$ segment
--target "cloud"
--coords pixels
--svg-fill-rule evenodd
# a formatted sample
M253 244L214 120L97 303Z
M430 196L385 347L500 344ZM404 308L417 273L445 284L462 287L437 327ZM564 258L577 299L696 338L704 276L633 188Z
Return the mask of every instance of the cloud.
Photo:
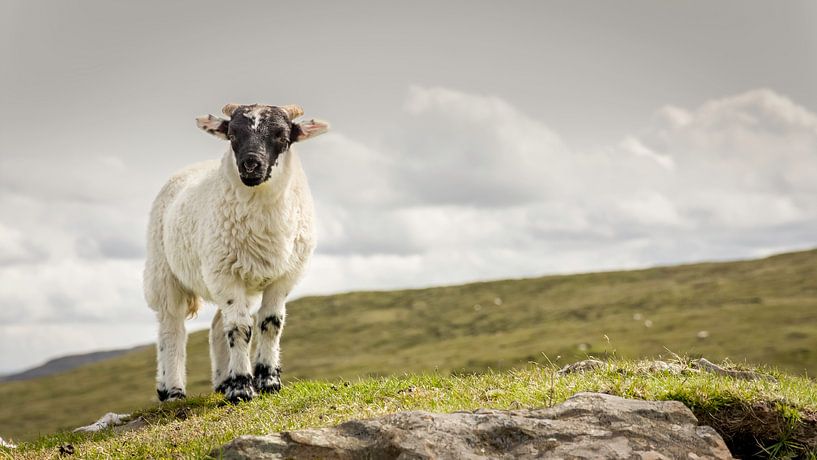
M812 220L816 210L817 174L817 117L788 99L769 90L755 90L740 95L711 101L692 111L669 107L659 110L656 126L643 136L642 142L650 149L673 159L678 169L678 174L671 176L662 188L677 195L676 202L682 212L694 219L700 227L711 227L749 229L793 224Z
M510 205L518 203L535 201L566 188L565 168L569 165L569 152L559 137L547 127L525 115L500 98L467 94L443 88L411 87L405 107L410 117L402 126L401 134L394 141L401 167L398 184L405 189L411 190L416 202L424 204L461 204L481 207Z
M337 131L298 146L316 202L319 245L310 269L295 294L449 284L473 280L635 267L709 259L758 256L789 249L814 246L817 225L817 116L786 98L765 88L709 101L696 108L661 107L641 131L622 136L621 141L589 151L572 150L552 129L496 96L463 93L449 88L410 87L401 119L394 120L393 130L357 140ZM61 353L152 341L154 316L143 303L140 283L148 207L156 191L175 166L129 156L84 156L76 152L64 164L36 166L48 176L42 188L12 173L21 158L5 157L0 162L1 207L0 225L0 369L8 369ZM194 326L205 326L213 310L207 308ZM8 353L23 339L25 353Z
M146 343L146 338L152 337L154 328L153 324L120 322L104 323L91 323L67 320L59 324L3 324L0 328L0 347L3 351L3 370L12 370L24 366L31 367L52 358L71 354L129 347Z
M672 157L666 156L659 154L647 147L637 138L630 136L624 139L619 145L619 148L636 156L639 156L651 159L669 171L675 171L675 163Z
M332 289L438 284L484 278L637 266L704 259L745 257L812 245L817 224L817 155L817 116L766 88L707 102L692 110L667 105L657 111L650 125L610 146L583 152L570 150L555 132L497 97L464 93L444 88L412 87L406 102L406 117L395 122L400 128L366 147L367 155L347 155L344 173L361 179L367 202L356 198L353 205L333 198L349 193L347 180L326 181L316 194L322 224L318 260L304 284L320 291L318 280L334 279ZM310 178L321 177L321 163L307 163Z
M16 229L0 224L0 266L9 265L15 265L34 261L39 259L44 255L38 248L25 238L22 232Z

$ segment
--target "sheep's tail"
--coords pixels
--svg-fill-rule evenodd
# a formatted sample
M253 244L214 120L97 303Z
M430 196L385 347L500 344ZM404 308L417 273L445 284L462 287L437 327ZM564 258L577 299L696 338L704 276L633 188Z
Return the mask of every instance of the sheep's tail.
M190 319L196 317L198 312L201 307L201 300L198 296L194 295L189 295L187 298L187 318Z

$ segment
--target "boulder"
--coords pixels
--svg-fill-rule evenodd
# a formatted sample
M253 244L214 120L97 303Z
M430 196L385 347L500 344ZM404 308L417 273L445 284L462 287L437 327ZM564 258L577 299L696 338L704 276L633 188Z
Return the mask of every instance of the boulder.
M697 420L690 410L680 402L631 400L599 393L580 393L553 408L504 411L480 409L476 411L441 414L418 411L396 413L369 420L354 420L332 427L278 433L267 436L241 436L211 453L215 458L232 459L274 459L297 458L352 459L520 459L524 458L651 459L728 459L733 458L721 438L712 428L698 425Z

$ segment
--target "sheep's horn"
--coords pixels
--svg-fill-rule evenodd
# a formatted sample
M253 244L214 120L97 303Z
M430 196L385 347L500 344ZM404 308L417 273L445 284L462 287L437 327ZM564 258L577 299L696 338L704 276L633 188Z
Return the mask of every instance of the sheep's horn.
M222 113L228 117L232 117L233 114L238 107L240 107L240 104L231 103L227 103L222 109Z
M293 120L298 117L304 114L303 108L298 105L285 105L278 108L282 109L287 115L289 120Z

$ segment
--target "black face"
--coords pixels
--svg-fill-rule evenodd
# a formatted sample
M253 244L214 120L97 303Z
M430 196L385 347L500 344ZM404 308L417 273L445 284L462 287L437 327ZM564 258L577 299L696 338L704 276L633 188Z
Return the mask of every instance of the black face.
M292 126L285 112L277 107L254 105L241 106L234 111L229 122L227 134L232 146L240 177L243 183L248 186L256 186L266 181L270 176L272 168L277 165L279 157L289 149Z

